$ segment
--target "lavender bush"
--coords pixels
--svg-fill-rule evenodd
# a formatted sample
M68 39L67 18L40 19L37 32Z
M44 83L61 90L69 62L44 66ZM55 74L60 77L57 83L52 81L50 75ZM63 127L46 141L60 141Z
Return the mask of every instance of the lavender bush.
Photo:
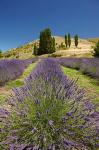
M77 149L75 148L86 150L98 150L98 142L99 138L98 134L99 128L98 124L99 118L99 113L95 111L95 106L89 102L89 100L86 96L85 92L77 87L76 81L70 80L61 72L60 65L55 60L51 59L46 59L42 60L30 75L25 81L25 86L20 88L14 89L14 97L10 98L9 103L12 107L10 113L8 113L8 117L4 117L2 121L2 126L1 130L2 136L3 141L1 142L2 146L2 149L8 149L15 150L13 149L22 150L64 150ZM7 114L4 110L4 115Z
M87 74L95 78L98 78L99 80L99 59L97 58L87 58L89 59L84 59L82 60L80 69L82 72Z
M71 68L78 69L80 68L81 58L59 58L58 60L61 65Z
M60 58L59 61L60 64L64 66L76 69L79 69L82 73L87 74L95 78L98 78L99 80L99 59L97 58Z
M15 79L22 74L25 68L31 63L36 61L36 59L32 59L22 60L14 60L16 59L9 60L5 59L7 60L1 60L0 63L0 85L2 85L6 83L7 81Z

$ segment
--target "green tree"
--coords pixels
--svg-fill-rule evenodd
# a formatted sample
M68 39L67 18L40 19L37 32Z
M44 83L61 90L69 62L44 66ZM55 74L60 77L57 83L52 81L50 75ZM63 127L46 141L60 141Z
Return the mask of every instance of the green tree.
M0 58L2 58L2 51L0 49Z
M66 34L65 37L65 43L67 49L68 43L68 38Z
M69 48L71 45L71 37L69 33L68 35L68 42Z
M55 50L55 40L56 39L52 38L51 34L51 30L48 28L40 32L40 38L39 49L38 54L44 54L53 53Z
M95 46L94 51L94 56L99 57L99 41L98 41Z
M38 55L38 49L35 43L34 45L34 50L33 54L36 55Z
M51 51L52 49L51 53L55 52L55 38L53 36L52 41L52 46Z
M77 33L74 37L75 46L77 47L78 45L78 37Z

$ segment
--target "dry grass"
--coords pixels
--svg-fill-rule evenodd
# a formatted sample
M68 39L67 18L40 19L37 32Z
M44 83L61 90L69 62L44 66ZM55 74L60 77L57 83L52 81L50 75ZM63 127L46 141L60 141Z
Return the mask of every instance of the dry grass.
M91 38L87 40L94 43L97 43L99 40L99 38Z
M71 47L65 50L61 49L59 49L59 44L60 46L62 42L65 46L65 41L64 37L58 36L53 36L55 37L56 47L56 52L53 54L59 56L59 57L62 56L68 57L69 56L74 56L78 55L76 56L80 55L82 56L86 54L90 54L91 57L92 53L91 55L92 48L94 45L94 43L92 41L84 39L79 39L79 44L77 48L75 47L74 43L74 39L70 40L72 41L71 43ZM8 56L10 54L11 54L10 58L16 58L17 54L19 54L19 58L21 59L25 59L28 58L33 57L33 50L34 44L35 42L38 46L39 45L39 41L37 40L33 40L35 41L31 41L31 42L26 44L14 49L10 50L4 54L6 54L6 56L8 52ZM46 54L45 56L41 56L43 57L47 57Z

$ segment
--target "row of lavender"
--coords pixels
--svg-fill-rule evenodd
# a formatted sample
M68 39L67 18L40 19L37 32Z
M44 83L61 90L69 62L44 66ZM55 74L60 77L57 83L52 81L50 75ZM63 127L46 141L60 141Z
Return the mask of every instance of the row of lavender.
M22 74L25 68L31 63L36 61L35 57L34 59L20 60L13 59L11 60L6 60L8 59L4 60L0 60L0 85L3 85L7 82L11 80L15 79Z
M60 58L59 61L61 65L72 68L77 69L79 69L82 73L87 74L95 78L98 78L99 80L99 58Z
M1 133L3 141L1 144L2 145L1 149L6 150L6 149L15 150L13 149L20 150L69 150L73 148L78 148L78 149L82 148L82 150L90 150L94 149L97 150L99 145L99 137L98 133L99 129L99 114L96 110L95 106L89 102L89 100L86 96L85 92L77 87L76 81L70 80L65 76L63 74L61 70L60 66L56 61L51 58L45 59L40 62L34 70L25 81L25 86L23 87L14 89L14 97L10 98L9 103L12 111L10 113L4 109L0 110L1 112L1 116L6 119L2 119L2 124Z

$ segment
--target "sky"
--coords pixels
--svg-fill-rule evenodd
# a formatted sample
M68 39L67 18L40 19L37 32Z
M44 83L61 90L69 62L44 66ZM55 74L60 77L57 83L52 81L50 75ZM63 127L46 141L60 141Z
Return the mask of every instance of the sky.
M0 0L0 49L3 50L7 50L11 48L14 48L31 41L40 37L39 36L40 31L46 28L50 28L52 32L53 35L62 36L63 36L68 33L70 33L72 37L76 34L78 34L80 38L88 38L99 37L99 0Z

